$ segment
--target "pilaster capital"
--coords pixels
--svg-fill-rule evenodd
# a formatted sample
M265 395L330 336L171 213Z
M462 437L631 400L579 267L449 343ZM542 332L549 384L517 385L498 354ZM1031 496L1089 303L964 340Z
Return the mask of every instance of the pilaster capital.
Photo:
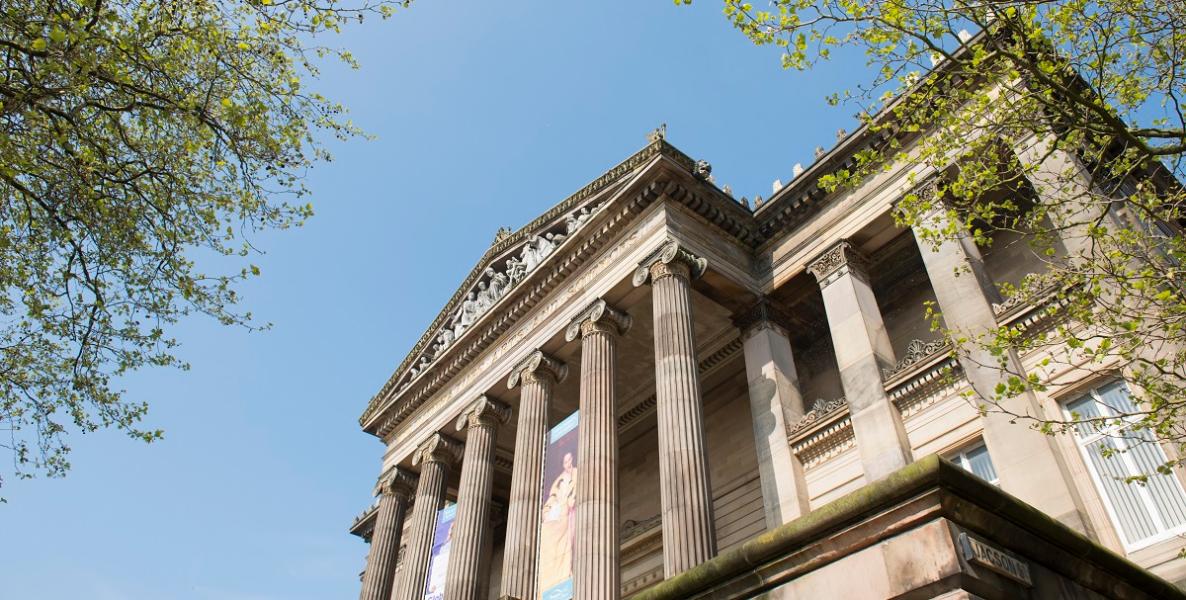
M624 335L631 325L632 319L626 312L613 308L604 300L599 298L593 302L574 318L566 328L565 339L570 342L579 337L584 337L593 333L604 333L616 335Z
M866 279L870 263L869 259L847 240L842 239L824 252L808 265L808 269L818 281L822 289L844 275L851 274Z
M747 338L754 332L764 327L773 327L785 336L791 329L789 316L784 312L767 297L763 297L748 308L735 315L732 320L734 324L741 332L743 338Z
M433 462L440 463L450 468L460 460L463 447L461 443L440 433L435 433L419 445L411 458L414 465Z
M496 427L506 422L510 418L511 408L506 404L483 394L459 417L455 424L456 429L460 431L475 427Z
M568 371L567 365L559 360L539 350L535 350L513 367L508 378L507 387L512 389L523 383L540 380L549 380L553 383L558 383L564 380Z
M707 260L692 253L675 240L668 240L640 262L633 276L633 285L637 287L671 276L681 277L686 280L698 279L703 274L707 266Z
M950 197L946 193L946 186L949 182L942 173L937 172L931 174L924 178L900 198L893 202L894 211L900 210L899 205L909 196L913 196L923 203L920 207L927 207L925 212L918 215L924 219L931 218L949 208Z
M414 493L418 478L415 473L396 467L392 467L385 472L379 479L377 488L382 495L392 495L397 497L410 498Z

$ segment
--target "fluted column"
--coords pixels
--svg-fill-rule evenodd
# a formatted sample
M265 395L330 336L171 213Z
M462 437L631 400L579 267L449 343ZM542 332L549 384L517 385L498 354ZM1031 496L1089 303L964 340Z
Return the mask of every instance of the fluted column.
M506 404L483 395L459 417L455 427L467 433L458 492L457 510L453 526L453 535L446 578L445 600L480 600L486 597L488 582L482 579L489 556L484 550L491 535L489 519L494 465L494 456L497 428L510 418L510 408Z
M810 509L804 470L788 441L789 429L803 417L804 408L791 347L786 330L786 318L765 298L733 320L742 333L744 358L747 376L751 418L767 528L771 529L805 514Z
M529 355L511 371L507 385L511 389L522 385L516 428L514 460L507 518L507 530L504 548L501 589L501 597L523 600L536 600L541 488L544 468L544 452L547 442L549 411L554 388L567 375L567 366L538 350Z
M650 283L652 288L656 371L656 409L658 425L663 546L665 575L670 577L708 560L716 554L715 529L703 423L703 409L697 366L690 282L704 273L707 260L695 256L673 241L669 241L642 263L634 276L635 287Z
M405 515L415 487L415 475L401 469L392 468L379 481L380 494L378 508L364 575L360 600L390 600L394 582L395 567Z
M424 596L437 513L443 503L448 472L456 463L461 451L461 444L439 433L434 433L418 447L413 456L413 464L419 464L421 468L410 525L409 540L405 547L405 556L399 584L392 598L396 600L422 600Z
M970 234L955 224L956 238L939 240L938 246L925 238L917 227L914 233L946 327L971 341L958 349L957 358L969 383L982 402L993 403L998 385L1006 384L1010 376L1025 377L1025 369L1015 350L1010 349L1005 356L995 356L976 341L996 329L998 323L992 304L1001 299L984 266L980 252ZM1017 425L1009 414L989 409L982 418L984 441L999 476L1001 488L1079 531L1086 529L1078 507L1080 497L1071 482L1069 470L1054 437ZM1043 407L1031 390L1000 401L1001 408L1010 413L1043 416ZM934 208L925 218L922 228L948 231L946 205L937 201ZM937 196L936 180L929 180L915 192L921 197Z
M807 267L819 281L841 381L849 407L853 430L866 479L871 482L886 476L911 462L912 454L900 413L889 399L883 387L882 369L895 365L892 349L867 273L869 260L847 241L841 240L826 251Z
M631 320L628 315L609 306L600 298L573 320L566 330L566 341L581 339L581 355L578 452L579 464L576 481L575 538L573 560L574 594L575 600L614 600L620 595L619 551L618 438L616 391L616 339L629 328Z

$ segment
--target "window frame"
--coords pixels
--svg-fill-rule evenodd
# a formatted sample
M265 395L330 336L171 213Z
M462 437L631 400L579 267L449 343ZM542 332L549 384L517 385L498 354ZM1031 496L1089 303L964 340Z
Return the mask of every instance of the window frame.
M989 450L983 438L975 438L975 439L945 454L946 458L954 463L968 473L985 482L999 488L1000 486L1000 474ZM995 475L994 479L990 481L982 478L973 471L971 467L971 462L967 455L970 452L983 448Z
M1131 553L1179 536L1186 532L1186 522L1172 528L1167 527L1147 486L1139 483L1123 483L1134 486L1142 504L1141 509L1145 510L1160 532L1137 541L1130 541L1119 519L1117 510L1089 453L1089 445L1108 437L1122 450L1113 456L1122 461L1125 470L1129 475L1143 472L1136 464L1129 451L1130 443L1123 433L1126 427L1117 423L1102 429L1093 428L1089 435L1081 435L1079 427L1071 427L1073 439L1111 523L1126 553ZM1127 423L1138 421L1139 417L1123 417L1100 396L1099 390L1115 383L1121 384L1130 399L1131 391L1127 382L1122 379L1109 379L1084 388L1059 400L1059 408L1066 419L1073 419L1073 413L1069 405L1090 396L1103 417L1118 419ZM1178 487L1186 497L1186 487L1178 476L1171 476ZM1168 458L1158 442L1154 441L1163 458Z

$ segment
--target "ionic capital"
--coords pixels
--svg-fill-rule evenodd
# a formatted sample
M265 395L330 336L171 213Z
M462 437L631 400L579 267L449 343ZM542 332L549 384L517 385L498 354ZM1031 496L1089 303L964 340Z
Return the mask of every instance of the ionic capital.
M707 268L707 260L692 253L675 240L668 240L640 263L633 276L633 285L637 287L671 276L680 277L688 281L700 277Z
M622 335L628 330L633 320L626 312L618 310L608 305L604 300L599 298L593 302L573 319L566 328L565 339L570 342L576 339L594 333L604 333L616 335Z
M393 467L385 472L380 478L378 482L378 489L381 494L406 498L410 498L414 493L417 481L417 474L397 467Z
M733 323L741 331L743 338L747 338L753 333L764 327L773 327L785 336L791 330L790 317L766 297L762 297L755 303L733 317Z
M455 424L456 429L460 431L475 427L485 426L490 427L496 427L508 421L512 410L507 404L484 395L482 395L459 417Z
M415 465L433 462L440 463L448 467L452 466L460 460L463 447L461 443L440 433L434 433L419 446L413 454L411 462Z
M867 273L870 263L869 259L847 240L840 240L809 264L807 268L819 282L821 288L825 287L845 275L852 274L862 278L867 278Z
M568 371L567 365L559 360L539 350L535 350L513 367L508 379L507 386L512 389L522 383L540 380L546 380L552 383L558 383L564 380Z

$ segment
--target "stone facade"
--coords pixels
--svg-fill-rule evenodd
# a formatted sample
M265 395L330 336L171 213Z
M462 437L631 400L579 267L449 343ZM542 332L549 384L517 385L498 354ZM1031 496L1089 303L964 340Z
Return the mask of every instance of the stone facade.
M581 415L573 524L574 597L741 597L770 592L775 597L1010 597L1011 592L1062 589L1067 597L1096 597L1124 587L1123 597L1153 597L1175 588L1118 558L1119 554L1172 583L1186 580L1175 530L1150 543L1125 542L1111 506L1074 439L1048 437L977 410L964 396L996 385L1001 373L934 340L922 304L935 300L950 326L973 333L1015 321L1048 328L1057 312L1001 302L995 284L1041 268L1040 259L1012 249L983 253L972 244L953 242L932 249L888 219L895 203L928 174L892 169L856 189L828 196L815 183L821 174L844 167L872 136L856 132L755 210L714 186L707 163L691 160L657 133L647 146L517 232L502 231L445 308L363 413L361 428L385 441L379 501L352 529L371 542L362 598L423 598L435 513L445 501L458 504L445 598L536 600L543 455L548 429L579 408ZM973 512L955 514L942 502L953 466L926 457L936 454L965 462L972 451L995 467L991 487L960 475L955 493ZM1021 410L1054 413L1074 395L1115 378L1087 373L1072 386L1017 398ZM1061 558L1047 560L996 535L1013 530ZM983 488L1022 519L996 513L986 500L959 495ZM1008 356L1010 371L1034 369L1041 356ZM736 584L704 580L704 573L729 571ZM909 487L928 498L914 501L898 493ZM837 515L862 522L845 531ZM956 267L974 275L953 277Z

